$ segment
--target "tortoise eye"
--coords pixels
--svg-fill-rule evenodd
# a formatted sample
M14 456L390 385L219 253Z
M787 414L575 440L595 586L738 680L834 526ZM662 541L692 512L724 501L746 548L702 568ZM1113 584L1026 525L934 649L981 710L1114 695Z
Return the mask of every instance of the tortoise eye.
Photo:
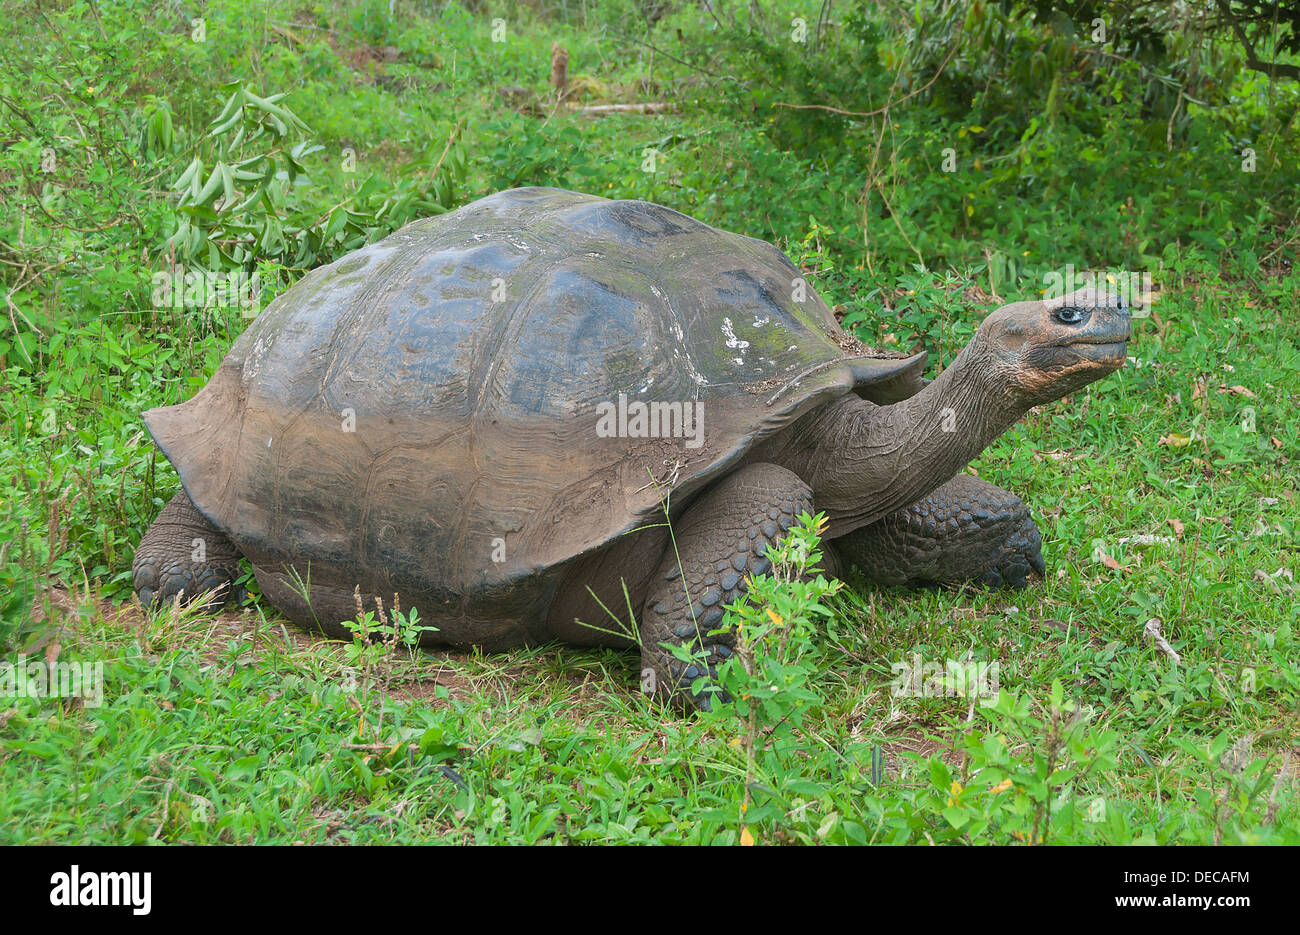
M1066 306L1057 310L1055 315L1060 322L1073 324L1081 322L1085 320L1089 317L1089 312L1082 308L1071 306Z

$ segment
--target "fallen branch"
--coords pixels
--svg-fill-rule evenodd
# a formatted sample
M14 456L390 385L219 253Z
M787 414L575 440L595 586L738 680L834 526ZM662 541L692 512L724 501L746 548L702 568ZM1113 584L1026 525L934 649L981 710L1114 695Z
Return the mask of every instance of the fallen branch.
M651 102L647 103L617 104L607 104L589 105L578 107L571 107L570 111L578 114L601 115L611 113L640 113L647 114L669 112L673 110L675 105L670 102Z
M346 743L342 745L343 749L374 752L390 754L395 752L403 746L403 742L399 741L394 743L372 743L366 744ZM419 749L418 744L410 743L405 745L412 751Z
M1169 656L1177 666L1181 662L1181 658L1161 633L1161 618L1152 617L1145 623L1144 633L1151 638L1155 645Z

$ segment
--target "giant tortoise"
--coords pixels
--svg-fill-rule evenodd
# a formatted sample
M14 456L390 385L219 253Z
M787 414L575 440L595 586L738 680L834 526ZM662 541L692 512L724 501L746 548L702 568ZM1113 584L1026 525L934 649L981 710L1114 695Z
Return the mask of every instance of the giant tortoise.
M670 695L701 700L701 670L676 660L667 645L689 643L714 663L731 653L722 612L769 563L764 552L803 511L825 511L827 557L884 583L1021 585L1043 567L1039 534L1019 497L960 471L1031 407L1060 398L1123 366L1131 323L1122 302L1085 293L1006 305L986 316L971 342L932 383L922 378L926 355L882 357L848 336L787 256L769 243L718 230L666 207L544 188L526 188L493 194L445 215L419 221L308 275L269 306L238 339L210 382L188 402L145 412L146 425L183 485L150 527L134 556L134 584L143 603L229 592L246 557L266 598L295 623L346 638L358 587L367 604L396 595L433 627L425 644L496 649L554 639L640 648L644 663Z

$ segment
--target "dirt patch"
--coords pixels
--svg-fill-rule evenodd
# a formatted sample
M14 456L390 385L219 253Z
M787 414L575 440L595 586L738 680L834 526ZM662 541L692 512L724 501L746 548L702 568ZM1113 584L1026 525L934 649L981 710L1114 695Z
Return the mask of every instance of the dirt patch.
M927 735L919 728L914 728L897 739L879 744L882 754L885 774L897 775L906 767L914 764L913 755L923 758L938 756L950 766L957 767L962 757L962 753L953 751L950 744L945 744Z
M479 693L479 688L474 681L446 666L440 664L437 669L414 679L396 681L386 686L381 686L380 690L391 699L434 707L444 703L436 694L439 687L446 689L450 697L461 700L472 698Z
M867 693L859 703L850 718L859 722L850 731L856 741L878 747L880 751L882 773L895 778L907 769L916 770L914 757L926 758L936 755L952 767L958 767L964 755L959 748L960 738L955 737L945 742L944 737L948 728L915 721L891 724L882 723L878 715L871 706L872 693Z

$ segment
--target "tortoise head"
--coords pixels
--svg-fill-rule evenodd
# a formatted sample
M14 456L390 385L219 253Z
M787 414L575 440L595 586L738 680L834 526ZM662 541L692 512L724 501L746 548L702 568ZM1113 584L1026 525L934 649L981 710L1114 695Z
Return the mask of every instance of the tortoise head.
M980 326L977 341L999 378L1023 406L1028 407L1059 399L1124 366L1127 342L1132 334L1128 307L1120 297L1089 287L1060 297L1009 304L991 313Z

